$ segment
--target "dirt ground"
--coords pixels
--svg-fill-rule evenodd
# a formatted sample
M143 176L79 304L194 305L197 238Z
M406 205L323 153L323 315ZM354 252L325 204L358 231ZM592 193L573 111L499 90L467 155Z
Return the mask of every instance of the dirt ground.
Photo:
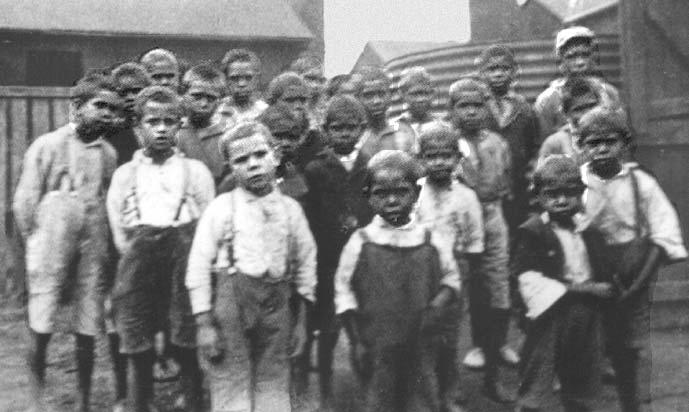
M689 412L689 329L679 330L655 331L653 338L653 361L654 381L652 390L654 397L653 412ZM25 386L27 381L24 360L26 345L26 328L21 313L0 314L0 412L25 411L27 400ZM51 342L47 375L49 404L54 408L52 412L65 412L73 410L76 381L72 351L73 343L70 335L56 334ZM336 391L336 411L341 412L357 411L361 396L356 382L350 372L347 357L347 339L342 339L337 350L335 383ZM112 380L105 339L98 339L96 366L94 376L93 412L110 411L113 400ZM469 397L467 409L473 412L508 412L514 408L494 404L480 395L481 373L465 370L462 377L465 390ZM161 411L172 411L170 406L177 391L175 382L156 386L156 402ZM318 411L317 377L314 373L308 399L296 412ZM608 385L605 389L605 400L598 411L605 412L617 411L614 390ZM516 370L506 367L502 372L508 385L513 388L516 384ZM511 339L513 345L518 346L520 339L513 331ZM548 411L559 412L559 408L554 404ZM461 354L465 353L467 347L462 347ZM468 337L463 337L462 342L468 342Z

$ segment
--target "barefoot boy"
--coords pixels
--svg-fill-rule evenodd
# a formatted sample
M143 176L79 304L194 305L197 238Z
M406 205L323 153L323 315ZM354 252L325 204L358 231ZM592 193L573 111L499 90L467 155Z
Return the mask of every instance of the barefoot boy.
M228 88L228 95L217 108L217 115L227 119L228 127L232 127L244 121L251 121L256 119L268 105L257 97L257 89L261 71L261 61L255 53L246 49L231 49L224 56L221 63L222 70L226 77Z

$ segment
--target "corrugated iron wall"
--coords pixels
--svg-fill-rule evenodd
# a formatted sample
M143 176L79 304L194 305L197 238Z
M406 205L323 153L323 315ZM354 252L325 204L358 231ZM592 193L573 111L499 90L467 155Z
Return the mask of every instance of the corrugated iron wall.
M449 86L463 74L471 73L475 70L474 61L490 43L470 44L442 48L406 55L387 62L385 68L393 78L393 83L398 83L400 71L412 66L422 66L428 70L439 93L436 104L439 109L444 109L446 103ZM515 86L517 92L522 94L532 103L539 93L545 89L551 81L558 77L557 64L553 49L554 41L550 38L536 40L506 43L513 51L519 66L519 72ZM619 88L621 83L621 59L618 35L604 35L599 37L598 45L599 51L599 68L607 80ZM394 115L402 110L398 96L390 112Z

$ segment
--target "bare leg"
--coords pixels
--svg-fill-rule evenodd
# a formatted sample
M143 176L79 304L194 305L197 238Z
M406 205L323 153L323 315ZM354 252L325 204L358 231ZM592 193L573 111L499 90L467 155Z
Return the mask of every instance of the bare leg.
M46 357L47 347L52 334L42 334L30 331L31 337L31 341L29 350L27 354L27 363L29 370L30 410L38 412L45 410L44 403L45 374L46 364Z

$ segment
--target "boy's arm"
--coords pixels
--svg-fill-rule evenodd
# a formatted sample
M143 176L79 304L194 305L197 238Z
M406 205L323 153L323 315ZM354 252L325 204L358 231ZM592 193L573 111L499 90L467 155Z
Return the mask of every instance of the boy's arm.
M303 211L299 205L295 202L293 206L285 212L290 213L291 228L292 232L291 236L295 244L290 253L294 253L294 256L290 256L289 260L293 265L292 269L297 293L304 299L310 302L315 301L315 287L317 282L316 271L316 245Z
M46 174L45 165L50 163L49 160L44 158L50 153L43 145L44 139L39 138L30 146L25 155L22 165L22 172L15 193L13 201L13 211L16 222L23 238L25 239L30 235L34 228L34 219L37 207L44 193Z
M457 242L457 244L463 243L463 248L462 252L466 254L481 254L484 250L484 240L485 236L483 220L483 213L481 205L474 191L470 190L470 196L465 200L466 210L466 228L461 228L458 233L462 233L466 238L466 242Z
M193 188L193 195L201 213L208 206L215 196L215 185L213 177L209 169L203 164L199 162L194 162L193 169L194 167L194 173L192 173L192 179L190 183L190 187Z
M672 204L656 180L644 172L634 171L641 192L642 212L648 225L649 235L651 241L661 249L663 257L672 262L683 260L687 258L687 251L684 245L680 222L676 211Z
M433 233L431 236L431 241L433 245L437 250L440 262L440 267L442 272L441 285L441 289L438 294L434 298L432 302L440 295L444 295L438 301L437 303L449 303L444 298L446 293L450 292L450 298L457 297L461 289L461 280L457 262L451 249L450 245L446 245Z
M626 300L648 285L652 281L654 276L657 272L663 260L663 254L661 248L653 243L650 249L640 272L630 287L622 292L618 298L619 302Z
M126 177L128 166L124 165L115 171L106 197L106 205L107 213L114 244L121 254L126 248L126 237L122 221L123 219L123 209L125 198L127 181Z

